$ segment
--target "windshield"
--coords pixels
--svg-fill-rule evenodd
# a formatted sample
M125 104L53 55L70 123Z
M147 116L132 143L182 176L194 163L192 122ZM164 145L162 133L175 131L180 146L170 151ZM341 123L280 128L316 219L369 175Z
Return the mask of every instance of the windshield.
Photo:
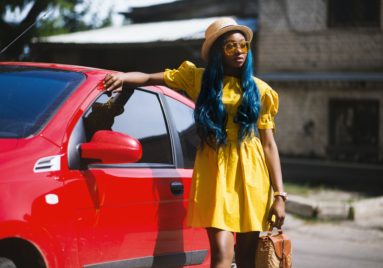
M51 69L47 69L32 67L10 66L0 66L0 138L24 138L34 134L43 127L48 120L81 82L85 79L85 75L81 73Z

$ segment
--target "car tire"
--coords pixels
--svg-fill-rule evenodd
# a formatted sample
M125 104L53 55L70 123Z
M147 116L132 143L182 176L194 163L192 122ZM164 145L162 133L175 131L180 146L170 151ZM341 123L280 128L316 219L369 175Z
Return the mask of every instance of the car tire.
M2 257L0 257L0 268L17 268L17 267L10 259Z

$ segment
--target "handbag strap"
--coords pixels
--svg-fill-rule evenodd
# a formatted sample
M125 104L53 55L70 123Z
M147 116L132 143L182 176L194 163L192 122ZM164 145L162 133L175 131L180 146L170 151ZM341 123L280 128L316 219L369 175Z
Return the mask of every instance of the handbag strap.
M271 240L275 250L275 252L279 259L283 259L283 256L286 255L290 255L291 253L291 240L282 232L277 233L279 234L273 235L268 235L268 238Z

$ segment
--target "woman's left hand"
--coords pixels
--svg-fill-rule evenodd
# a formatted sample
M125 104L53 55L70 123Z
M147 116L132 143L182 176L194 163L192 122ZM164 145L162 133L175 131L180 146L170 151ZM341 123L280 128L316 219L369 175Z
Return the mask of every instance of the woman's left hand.
M271 227L275 227L279 229L281 228L284 223L285 215L285 201L281 198L283 197L276 197L270 209L268 217L268 221L271 223ZM275 218L275 223L273 220L272 222L273 215Z

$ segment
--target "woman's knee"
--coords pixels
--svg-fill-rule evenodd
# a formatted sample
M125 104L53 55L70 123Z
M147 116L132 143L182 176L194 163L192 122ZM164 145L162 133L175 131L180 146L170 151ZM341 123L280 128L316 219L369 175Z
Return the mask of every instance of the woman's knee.
M211 259L212 263L230 263L234 257L234 234L231 232L217 229L209 228L208 233L210 243L211 253Z

